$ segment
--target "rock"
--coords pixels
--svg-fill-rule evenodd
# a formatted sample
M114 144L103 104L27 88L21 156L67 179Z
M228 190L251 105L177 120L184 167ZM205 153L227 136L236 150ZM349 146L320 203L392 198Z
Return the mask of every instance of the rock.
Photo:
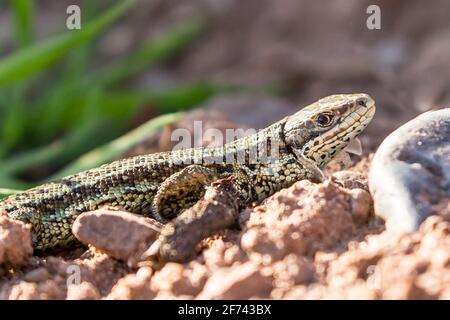
M82 282L79 284L73 284L68 286L67 295L66 299L69 300L97 300L101 297L96 287L91 284L92 283L86 282Z
M65 291L63 287L60 283L52 280L42 281L44 282L35 283L31 283L24 281L22 281L15 285L10 288L9 296L7 298L10 300L52 300L54 299L59 300L65 298Z
M192 298L198 294L202 289L206 281L207 275L206 267L193 261L187 266L176 263L167 263L162 269L155 273L155 274L151 280L151 289L156 292L159 292L159 297L163 292L165 296L174 298L180 296L190 297Z
M111 288L117 283L117 281L125 276L130 272L129 268L123 263L111 257L110 257L105 253L91 250L87 251L93 255L89 258L85 258L80 261L77 260L73 261L64 261L63 263L56 261L54 261L56 267L63 278L69 280L75 280L77 275L77 270L80 270L79 279L83 282L88 282L98 289L99 293L103 296L110 292Z
M350 190L351 200L350 199L352 219L356 222L363 222L367 221L369 217L372 200L369 192L363 189L356 188Z
M196 256L196 249L201 241L206 238L214 235L224 229L234 225L239 215L239 206L243 204L234 183L235 177L232 177L219 180L206 188L204 196L195 204L178 215L177 218L166 224L162 230L160 238L151 247L145 255L149 257L156 257L164 261L185 262L190 260Z
M48 280L50 277L50 275L48 271L44 267L40 267L38 268L33 270L24 275L24 280L28 282L42 282Z
M312 265L310 261L305 257L300 256L293 254L288 254L283 260L275 262L270 268L274 278L274 285L279 288L288 288L298 284L306 284L310 282L313 278L314 274Z
M141 267L136 274L130 274L119 280L115 286L112 289L110 293L105 299L112 300L122 300L126 299L131 300L142 300L153 299L156 294L150 287L150 282L153 272L151 268L147 267Z
M334 183L330 180L320 184L315 184L306 180L302 180L290 187L282 190L272 196L261 205L256 207L250 211L250 217L243 226L243 234L241 240L241 246L249 256L265 264L282 259L289 254L312 255L318 250L335 246L337 242L350 237L354 234L358 224L367 220L369 216L371 200L368 192L362 189L346 189Z
M350 189L360 188L361 189L368 190L368 185L367 178L361 173L353 171L344 170L342 171L338 171L332 174L331 178L336 182L345 188Z
M248 299L254 297L267 297L272 287L271 282L271 278L263 275L259 267L251 262L246 262L246 263L229 267L218 269L208 280L203 290L197 297L197 299Z
M450 108L427 112L410 121L389 135L380 146L375 155L370 168L369 179L369 187L374 199L375 213L386 220L388 228L400 231L409 232L416 231L424 219L433 213L433 205L444 199L450 199Z
M77 217L72 227L72 231L76 238L85 244L89 244L103 251L114 258L125 261L130 265L135 266L141 259L142 255L154 241L158 237L160 224L155 221L144 217L140 217L130 213L121 211L114 211L109 208L103 208L98 210L84 213Z
M19 221L16 221L0 215L0 266L3 265L18 267L25 265L33 252L31 237L31 227Z
M407 234L403 233L385 231L379 234L368 235L363 241L352 241L348 246L348 250L339 254L335 252L321 252L316 254L314 261L316 271L322 280L307 287L302 286L292 287L283 298L288 299L449 299L450 271L448 267L450 260L450 253L448 249L450 245L450 222L439 216L431 216L425 220L417 232Z
M210 247L206 249L202 252L204 260L206 265L209 269L214 270L221 267L230 266L235 263L241 263L247 260L245 254L241 248L230 243L226 243L221 239L216 239L211 243Z

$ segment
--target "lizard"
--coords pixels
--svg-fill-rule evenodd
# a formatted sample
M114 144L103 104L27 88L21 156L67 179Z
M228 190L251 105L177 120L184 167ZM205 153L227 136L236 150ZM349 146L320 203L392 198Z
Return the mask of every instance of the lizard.
M260 201L303 178L317 182L325 180L322 169L342 150L365 129L375 114L375 101L367 93L330 95L317 101L252 135L244 137L218 147L203 147L175 150L121 159L102 166L56 180L10 196L0 202L0 212L4 211L11 218L31 224L33 248L39 252L46 252L59 248L65 248L76 242L71 227L77 216L84 212L94 210L104 206L118 206L132 213L144 215L165 224L174 219L184 210L194 205L205 194L205 188L220 179L232 177L234 185L244 206Z

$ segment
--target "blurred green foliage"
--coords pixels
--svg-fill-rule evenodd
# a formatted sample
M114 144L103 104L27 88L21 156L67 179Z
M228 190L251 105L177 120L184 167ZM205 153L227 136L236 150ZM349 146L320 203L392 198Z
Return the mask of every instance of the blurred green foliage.
M193 83L161 89L138 90L127 87L125 82L150 67L178 53L204 30L205 25L202 20L188 21L167 31L158 37L146 40L137 48L107 65L94 66L97 44L102 32L119 20L134 5L132 0L111 2L106 11L95 1L86 1L82 11L82 30L68 30L61 26L61 34L47 39L36 41L34 36L37 3L29 0L9 0L7 8L11 17L11 31L16 41L14 50L6 55L1 53L5 48L0 43L0 188L23 189L46 180L36 171L45 172L55 177L94 165L118 156L122 149L103 147L98 149L96 161L91 159L88 165L79 166L83 154L124 134L136 113L144 108L154 108L151 114L174 112L187 109L197 105L221 89L209 83ZM166 122L173 121L173 117L164 117L143 127L151 132L152 127L157 128ZM126 144L127 140L121 139L120 144ZM99 156L106 149L108 154ZM34 177L41 180L35 182ZM80 157L79 161L71 162Z

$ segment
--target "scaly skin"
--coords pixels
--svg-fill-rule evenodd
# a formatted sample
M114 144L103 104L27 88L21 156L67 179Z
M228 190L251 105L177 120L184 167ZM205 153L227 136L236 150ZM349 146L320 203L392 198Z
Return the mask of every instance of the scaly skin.
M262 130L255 134L216 148L198 148L151 154L120 160L49 183L12 196L0 202L0 211L4 210L12 218L32 224L34 249L47 250L66 246L75 240L71 232L71 226L78 215L106 205L123 207L127 211L148 216L166 222L178 215L180 211L193 205L204 193L205 186L221 178L234 177L241 197L246 205L261 200L299 180L321 181L323 177L321 169L367 126L376 111L374 102L367 94L347 94L326 97ZM268 157L264 157L264 150L271 150Z

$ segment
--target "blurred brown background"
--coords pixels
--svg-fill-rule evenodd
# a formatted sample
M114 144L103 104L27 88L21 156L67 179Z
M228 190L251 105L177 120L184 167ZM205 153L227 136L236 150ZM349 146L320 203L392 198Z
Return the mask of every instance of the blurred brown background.
M404 122L427 110L450 105L450 34L450 1L400 0L396 1L322 0L315 1L297 0L193 0L189 1L161 0L139 0L99 38L99 46L91 64L95 67L108 64L116 58L125 55L145 39L162 33L169 28L196 17L206 18L208 28L178 54L151 68L141 70L140 75L126 81L126 86L146 90L199 81L206 81L222 85L234 85L252 89L243 102L233 93L210 100L210 106L218 103L221 111L228 112L233 121L257 127L262 127L326 95L337 93L366 92L376 100L378 107L376 117L362 137L366 150L373 151L387 134ZM44 39L63 30L67 16L65 10L69 4L79 4L83 11L87 1L58 1L36 0L36 39ZM13 51L13 34L10 29L10 13L2 8L0 12L0 43L4 52ZM366 26L367 6L377 4L381 10L381 30L369 30ZM138 114L136 124L156 115L148 109ZM113 1L97 1L106 9L117 3ZM274 102L272 92L275 87L277 94Z

